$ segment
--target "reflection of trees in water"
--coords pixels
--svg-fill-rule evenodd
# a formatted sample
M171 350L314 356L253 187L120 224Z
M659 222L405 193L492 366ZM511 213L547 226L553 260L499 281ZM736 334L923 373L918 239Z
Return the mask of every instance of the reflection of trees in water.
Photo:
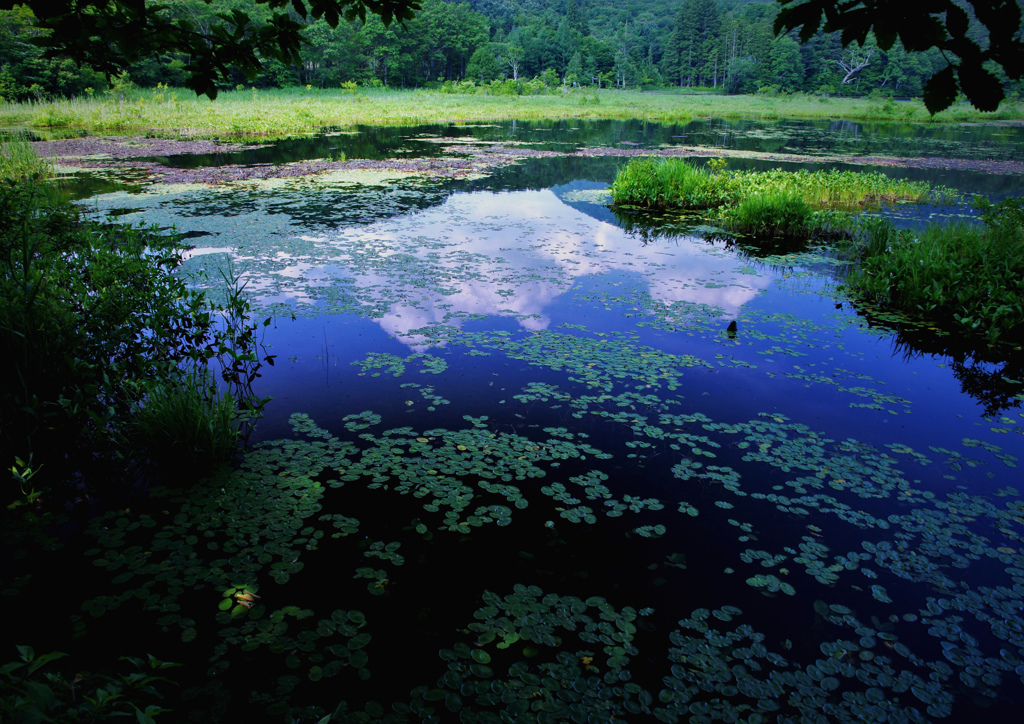
M894 356L899 355L908 361L927 355L943 357L961 386L962 391L978 401L984 408L986 416L995 416L1009 409L1021 407L1021 400L1016 398L1024 392L1024 387L1018 380L1024 379L1024 355L1005 346L989 348L959 335L939 337L925 329L906 326L895 330L892 343ZM858 314L870 317L869 313L858 310Z
M849 135L854 138L858 138L860 134L860 124L845 120L837 120L830 123L828 127L828 132L840 135Z

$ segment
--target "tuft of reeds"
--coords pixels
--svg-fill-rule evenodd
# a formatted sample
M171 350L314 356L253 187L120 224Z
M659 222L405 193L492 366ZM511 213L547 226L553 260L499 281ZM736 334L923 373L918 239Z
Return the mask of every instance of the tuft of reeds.
M620 170L611 188L613 201L615 205L659 209L698 210L719 207L755 197L772 196L800 199L812 209L849 210L877 208L884 204L925 201L936 191L929 184L890 178L881 173L825 170L723 172L695 166L685 159L673 158L634 159Z
M832 170L806 171L725 172L723 161L713 162L707 168L695 166L684 159L672 158L633 159L620 170L611 188L613 203L623 209L635 208L700 212L730 233L760 237L788 237L835 236L845 234L853 223L849 212L880 207L885 204L923 201L938 193L948 197L950 192L932 189L929 184L889 178L883 174Z
M230 391L218 391L208 371L190 370L175 378L159 380L150 384L142 404L128 425L127 437L136 450L145 452L151 463L163 472L189 470L209 471L217 465L230 461L237 452L241 436L236 420L236 401Z
M56 176L52 159L40 158L23 134L14 136L0 145L0 178L10 182L30 180L48 180Z
M611 187L613 202L619 206L664 210L668 209L699 210L716 208L737 198L737 186L729 176L698 167L680 159L666 158L633 159L619 171Z
M739 203L722 213L723 226L730 232L747 235L763 237L796 236L808 236L814 229L815 212L801 196L791 191L772 191L767 193L745 197Z

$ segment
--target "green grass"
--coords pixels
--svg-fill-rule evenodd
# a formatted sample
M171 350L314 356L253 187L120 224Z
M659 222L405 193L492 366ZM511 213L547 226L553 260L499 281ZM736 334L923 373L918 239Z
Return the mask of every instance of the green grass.
M685 159L671 158L646 158L633 160L620 170L611 188L615 205L659 209L696 210L713 208L736 203L751 197L780 193L801 198L807 205L816 209L855 210L902 202L921 202L936 192L929 184L891 178L880 173L826 170L728 172L695 166Z
M849 289L856 295L884 307L943 326L983 337L990 343L1007 342L1019 345L1024 339L1024 199L1010 199L994 206L984 201L978 202L982 212L983 225L955 222L944 225L930 225L919 233L895 230L887 221L876 221L865 225L855 252L861 261L848 278Z
M810 235L811 231L816 228L814 209L799 195L790 191L773 191L765 194L747 197L729 209L725 219L727 229L735 233L769 237Z
M130 424L128 435L133 448L147 453L152 465L164 472L199 470L208 471L218 464L230 461L238 451L238 444L241 438L236 420L236 402L230 392L217 392L210 382L210 375L193 372L152 383L141 407Z
M25 103L0 103L0 127L84 129L92 133L145 134L169 137L211 138L228 137L272 137L317 132L326 126L395 125L503 120L578 119L636 119L663 123L682 122L701 117L745 118L767 120L782 118L834 118L912 122L971 122L1024 119L1024 108L1018 103L1005 103L996 113L981 113L962 103L932 118L921 102L889 103L864 99L840 99L801 95L768 97L688 94L672 90L654 92L556 89L551 94L514 96L456 94L422 90L360 89L356 91L292 88L276 90L223 91L214 103L183 89L135 90L121 96L102 94L84 98Z
M7 181L17 181L25 179L44 180L53 179L55 174L53 162L49 159L39 158L23 134L3 143L0 147L0 179Z
M850 212L903 202L919 202L937 195L951 194L944 189L934 190L929 184L889 178L883 174L833 170L805 171L725 172L723 160L712 161L708 168L695 166L681 158L647 158L633 160L620 170L611 188L613 203L620 207L669 211L700 212L732 233L757 236L809 236L841 232L852 224Z
M716 208L739 199L739 184L734 176L713 172L707 168L695 166L683 160L667 158L641 158L632 160L618 172L611 188L613 203L618 206L635 207L658 210L700 210Z

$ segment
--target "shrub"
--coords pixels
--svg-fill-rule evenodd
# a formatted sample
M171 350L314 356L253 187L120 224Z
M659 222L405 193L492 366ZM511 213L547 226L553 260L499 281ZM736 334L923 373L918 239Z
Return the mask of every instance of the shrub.
M51 488L61 482L96 485L126 480L130 465L145 454L125 445L127 428L141 402L160 388L188 388L188 370L204 370L211 359L221 357L225 380L235 386L233 401L241 408L261 409L265 401L252 397L251 385L259 363L254 324L248 321L249 308L237 287L227 306L215 310L201 293L190 289L172 272L181 259L177 239L148 229L87 221L40 173L0 182L0 349L0 375L7 382L0 390L0 460L8 471L13 467L18 485L8 485L4 503L39 500L38 490L24 488L31 470L31 485ZM10 145L0 153L0 166L14 174L33 168L33 162Z
M51 663L66 658L66 653L55 652L39 655L29 646L17 646L20 660L0 666L0 720L15 722L100 722L125 718L144 724L153 724L155 717L170 710L162 706L165 697L158 688L173 682L158 673L181 665L161 661L149 655L145 661L139 658L121 657L134 667L134 671L114 675L102 673L94 674L81 673L64 675L52 671Z

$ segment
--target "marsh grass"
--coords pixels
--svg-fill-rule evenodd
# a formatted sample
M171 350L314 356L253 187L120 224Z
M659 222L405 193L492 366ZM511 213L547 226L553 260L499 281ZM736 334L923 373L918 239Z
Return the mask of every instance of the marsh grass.
M678 159L658 158L645 158L631 160L624 168L620 169L611 187L613 203L618 206L660 210L679 209L688 211L716 208L739 198L739 187L735 177L709 170Z
M849 274L848 286L854 294L880 306L972 334L982 335L991 343L1005 341L1019 345L1024 338L1024 199L1009 199L995 206L984 200L978 201L983 225L960 222L929 226L919 233L903 230L898 231L887 221L877 220L864 225L858 234L855 255L861 261Z
M726 172L720 160L714 167L696 167L684 159L670 158L634 159L620 170L611 188L613 203L623 209L640 208L664 211L705 212L709 221L718 224L731 233L758 236L833 236L845 234L853 223L850 212L903 202L921 202L937 194L947 197L953 193L943 189L935 190L928 184L889 178L883 174L832 170L806 171Z
M544 95L507 95L457 94L426 90L372 89L287 89L223 91L214 103L183 89L130 90L124 94L24 103L0 103L0 127L26 127L38 129L83 129L92 133L149 134L154 136L204 138L282 136L318 132L327 126L382 125L410 125L445 122L559 119L635 119L664 123L685 122L699 117L742 118L769 120L784 118L874 120L951 123L1022 119L1024 110L1018 103L1004 103L996 113L980 113L964 103L931 117L919 101L885 104L865 99L838 99L804 95L746 96L683 93L668 89L653 92L567 89Z
M11 182L30 179L37 180L49 180L54 178L55 172L52 160L39 157L33 149L24 134L18 134L0 145L0 178Z
M654 209L695 210L713 208L760 196L798 197L814 209L851 210L877 208L884 204L924 201L936 192L948 197L952 194L944 189L935 190L927 183L888 178L885 174L834 170L786 171L776 169L765 171L728 172L695 166L685 159L671 158L647 158L633 160L620 170L611 187L613 204Z
M237 453L241 436L236 419L237 403L230 391L218 391L208 370L183 372L178 378L164 379L150 384L144 400L128 427L128 438L133 448L146 453L151 464L165 473L177 473L188 470L209 471L219 464L227 462Z
M799 236L806 235L815 227L814 222L815 212L801 196L791 191L774 191L768 193L744 198L735 206L729 209L725 217L727 229L734 232L758 236Z

